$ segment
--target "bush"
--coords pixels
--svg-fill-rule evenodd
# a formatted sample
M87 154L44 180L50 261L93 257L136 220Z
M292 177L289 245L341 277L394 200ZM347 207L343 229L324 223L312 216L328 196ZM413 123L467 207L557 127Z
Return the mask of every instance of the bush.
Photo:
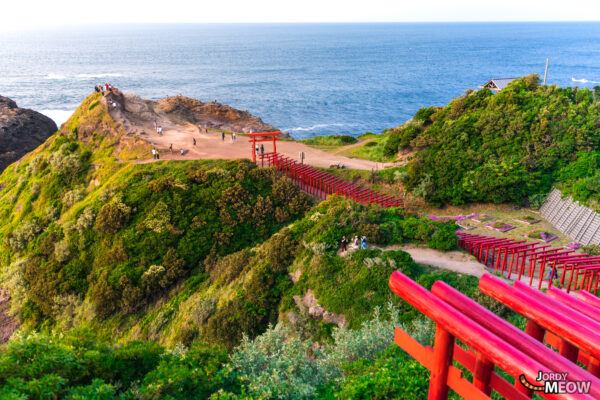
M117 232L125 226L130 218L131 208L124 204L121 200L116 199L104 205L100 210L96 219L95 230L101 233L108 234L113 234Z
M71 207L75 204L80 201L84 198L84 194L82 190L78 189L74 189L76 190L71 190L64 193L62 197L62 203L63 203L65 207L63 208L67 209Z
M446 224L445 226L435 231L430 238L427 243L430 248L439 250L444 252L458 248L457 237L455 233L457 228L455 224Z
M5 244L13 250L18 251L25 249L29 242L33 241L41 231L42 229L36 220L31 220L25 222L5 237Z
M69 242L67 240L63 240L58 242L55 244L54 252L54 256L57 262L62 264L63 263L64 263L70 259L72 254Z

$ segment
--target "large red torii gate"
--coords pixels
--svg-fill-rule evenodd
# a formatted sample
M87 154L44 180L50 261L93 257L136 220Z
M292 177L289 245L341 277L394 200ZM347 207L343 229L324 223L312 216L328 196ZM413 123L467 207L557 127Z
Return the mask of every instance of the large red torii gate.
M268 132L250 133L245 134L251 139L248 141L252 143L252 161L256 163L256 142L265 142L272 141L273 145L273 153L277 153L276 148L276 140L280 140L277 136L281 134L281 131L276 131L272 132ZM262 137L262 139L257 139L257 137Z

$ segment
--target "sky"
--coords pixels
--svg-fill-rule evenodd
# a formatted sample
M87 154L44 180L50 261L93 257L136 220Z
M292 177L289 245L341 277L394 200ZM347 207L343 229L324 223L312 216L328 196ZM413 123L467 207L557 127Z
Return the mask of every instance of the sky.
M481 21L600 21L600 1L588 0L413 0L223 0L106 0L99 1L79 0L21 0L17 1L3 1L1 13L3 17L0 29L21 30L34 30L39 28L77 24L130 23L207 23L242 22L246 23L263 22L472 22Z

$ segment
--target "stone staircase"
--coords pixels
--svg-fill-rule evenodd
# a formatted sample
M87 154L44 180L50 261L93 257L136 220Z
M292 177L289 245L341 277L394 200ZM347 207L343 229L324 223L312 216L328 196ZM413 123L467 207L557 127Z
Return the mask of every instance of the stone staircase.
M592 210L582 205L575 201L570 197L563 199L561 193L558 189L554 189L549 195L546 201L540 210L543 217L553 225L561 232L572 239L585 245L594 244L600 244L600 215Z

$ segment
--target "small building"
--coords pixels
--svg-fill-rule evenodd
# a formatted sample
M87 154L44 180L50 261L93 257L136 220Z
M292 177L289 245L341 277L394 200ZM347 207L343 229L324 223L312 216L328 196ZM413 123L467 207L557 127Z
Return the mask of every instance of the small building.
M480 89L487 88L491 90L495 93L505 88L508 84L514 80L520 78L494 78L489 81L483 85L478 86Z

